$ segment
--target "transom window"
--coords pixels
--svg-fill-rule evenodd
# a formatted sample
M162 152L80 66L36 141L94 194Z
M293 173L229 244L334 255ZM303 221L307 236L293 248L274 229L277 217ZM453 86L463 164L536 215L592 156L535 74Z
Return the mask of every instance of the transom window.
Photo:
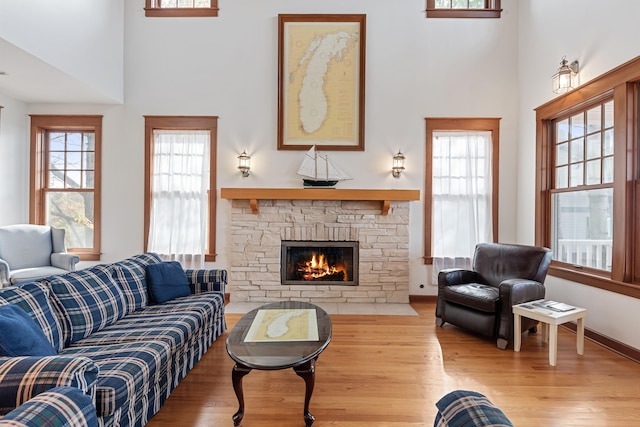
M145 13L146 17L214 17L218 16L218 0L146 0Z
M427 18L499 18L502 10L500 4L500 0L427 0Z

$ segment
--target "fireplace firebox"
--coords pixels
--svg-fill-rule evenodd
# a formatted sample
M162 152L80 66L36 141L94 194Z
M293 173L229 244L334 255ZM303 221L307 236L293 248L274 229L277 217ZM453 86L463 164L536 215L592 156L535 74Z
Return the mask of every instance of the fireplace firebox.
M350 241L281 241L281 285L327 285L354 286L358 285L358 242Z

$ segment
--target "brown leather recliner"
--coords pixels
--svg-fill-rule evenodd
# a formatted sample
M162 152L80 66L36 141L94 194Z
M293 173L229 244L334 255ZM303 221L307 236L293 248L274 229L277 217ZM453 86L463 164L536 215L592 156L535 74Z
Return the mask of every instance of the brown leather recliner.
M552 257L551 249L541 247L494 243L483 243L476 246L473 262L473 271L460 269L448 269L440 271L438 278L438 293L436 311L436 326L442 326L447 322L488 337L497 338L497 346L503 350L514 337L512 305L544 298L545 294L544 282ZM536 327L537 322L523 317L521 333Z

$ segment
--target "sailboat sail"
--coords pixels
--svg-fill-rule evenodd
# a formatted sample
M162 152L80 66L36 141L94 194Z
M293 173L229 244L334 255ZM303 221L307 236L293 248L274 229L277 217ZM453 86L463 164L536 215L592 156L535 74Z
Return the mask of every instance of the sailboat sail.
M314 145L306 154L304 159L297 173L308 180L315 181L340 181L352 179L349 175L337 166L328 156L320 154L316 149Z

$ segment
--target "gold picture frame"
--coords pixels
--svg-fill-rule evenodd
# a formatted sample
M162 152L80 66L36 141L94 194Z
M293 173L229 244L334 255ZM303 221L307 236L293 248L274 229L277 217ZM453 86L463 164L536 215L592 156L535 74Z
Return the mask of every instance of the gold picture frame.
M314 145L323 150L341 150L364 151L364 104L365 80L366 14L279 14L278 22L278 150L307 150Z

